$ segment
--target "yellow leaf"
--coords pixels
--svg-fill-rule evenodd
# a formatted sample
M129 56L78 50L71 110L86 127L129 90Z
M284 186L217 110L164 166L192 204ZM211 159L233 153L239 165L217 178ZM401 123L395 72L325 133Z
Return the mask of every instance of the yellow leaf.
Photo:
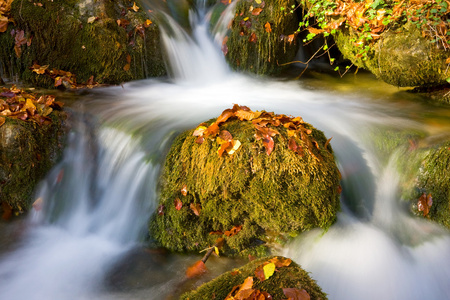
M136 5L135 1L132 8L136 13L138 11L139 9L140 8Z
M246 21L250 18L248 17L246 17L242 20Z
M262 1L260 0L256 0L254 1L258 4L261 4Z
M231 142L233 146L230 150L227 150L227 153L230 155L234 154L236 150L237 151L240 148L241 144L242 143L238 140L232 140Z
M264 265L263 269L265 278L266 279L270 278L274 273L275 269L275 265L272 261L271 263Z
M94 16L90 17L89 17L87 21L89 24L93 23L96 19L96 17Z
M208 128L205 126L200 125L200 126L197 127L193 133L193 136L203 136L204 131Z
M152 23L152 21L148 19L147 19L144 24L144 27L148 28Z
M27 99L25 104L22 109L24 110L29 109L31 109L36 110L36 106L34 104L31 99Z
M218 247L214 247L214 250L217 256L219 256L219 251Z

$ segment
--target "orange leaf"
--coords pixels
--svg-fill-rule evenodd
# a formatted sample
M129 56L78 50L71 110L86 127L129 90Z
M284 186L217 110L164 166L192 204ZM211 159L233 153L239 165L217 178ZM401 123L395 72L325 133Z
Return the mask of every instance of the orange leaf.
M181 209L183 205L182 201L178 198L177 197L174 201L174 203L176 210L180 210Z
M6 121L5 117L1 117L0 115L0 126L2 126Z
M209 126L204 132L203 134L205 137L212 136L214 137L215 136L219 133L219 126L217 122L215 122Z
M264 27L265 27L265 31L269 33L272 32L271 25L269 22L267 22Z
M261 114L261 112L256 112L243 110L239 110L235 112L236 117L238 117L242 122L242 120L246 120L250 121L254 119L259 117Z
M256 34L254 32L250 35L249 40L249 42L256 42L257 40Z
M123 68L124 71L129 71L130 69L130 65L128 62Z
M201 260L195 263L186 270L186 277L188 278L192 278L200 276L206 272L207 270L207 269L203 261Z
M262 11L264 9L260 8L254 8L252 12L252 15L256 15L255 16L259 15Z
M197 203L196 204L192 203L190 205L191 210L193 211L195 215L199 216L200 214L201 209L201 205Z
M271 259L270 262L273 262L277 268L285 267L290 265L292 262L292 260L288 258L280 257L275 257Z
M228 294L225 300L244 300L246 299L252 294L253 290L252 288L253 284L253 277L247 277L241 285L233 287L232 291ZM236 294L234 292L237 290Z
M289 300L310 300L310 296L305 289L300 290L296 288L283 288L283 292L288 299Z
M227 121L230 118L234 116L235 116L235 112L231 109L227 109L223 111L221 115L217 118L216 123L219 124L220 124Z
M241 231L242 227L242 225L238 226L233 226L233 228L231 230L227 231L226 230L224 234L229 237L236 235L237 233Z
M9 22L7 21L0 21L0 33L6 32L7 28Z
M426 195L426 193L424 192L419 199L417 204L418 210L419 211L423 211L423 215L424 217L428 215L431 207L433 203L431 194Z
M272 137L268 135L266 135L263 140L263 145L265 146L267 155L270 155L273 150L274 146L274 141Z
M187 186L188 185L184 184L181 190L181 192L183 196L187 196Z
M316 34L320 34L324 32L326 31L322 29L312 28L314 27L309 27L307 28L310 33Z

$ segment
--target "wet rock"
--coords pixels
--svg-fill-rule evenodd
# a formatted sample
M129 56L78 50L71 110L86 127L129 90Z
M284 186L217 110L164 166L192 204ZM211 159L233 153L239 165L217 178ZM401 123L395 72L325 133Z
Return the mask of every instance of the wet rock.
M34 122L27 122L6 117L5 123L0 126L0 203L5 202L12 208L13 212L20 213L28 210L32 202L31 196L37 182L45 176L45 175L61 156L64 144L65 134L65 121L67 117L65 112L54 111L49 117L53 120L50 125L39 125Z
M0 63L5 75L12 79L20 79L30 82L36 86L53 87L55 82L53 78L44 74L37 74L30 69L35 63L41 66L48 65L48 70L62 70L74 74L78 83L87 83L91 77L94 82L103 83L117 83L165 74L165 68L160 47L159 31L155 24L147 21L149 18L142 7L136 12L133 8L133 2L123 0L119 1L112 1L75 0L62 2L50 1L39 3L27 1L14 1L11 10L11 14L15 21L15 26L11 22L6 33L0 34ZM17 47L17 38L23 34L22 43Z
M295 289L304 296L306 292L310 297L309 299L319 299L326 300L327 296L310 276L307 272L294 262L290 262L289 266L277 267L272 276L262 281L254 274L258 267L274 259L281 261L286 260L286 258L280 257L269 257L253 261L240 268L225 273L213 280L200 286L197 290L183 294L180 299L186 300L207 299L225 299L235 286L241 285L246 278L252 277L253 283L251 288L258 291L267 293L271 295L273 299L284 299L288 298L282 289ZM307 299L309 298L297 298L300 299Z
M276 74L285 68L284 64L293 61L299 46L296 40L296 31L298 28L298 20L296 14L290 12L292 6L296 7L296 2L291 0L262 1L255 1L239 0L236 6L236 14L232 22L231 31L225 39L223 46L223 50L227 60L234 69L263 75Z
M225 243L220 252L230 255L266 255L268 249L275 247L290 237L309 229L318 227L326 229L334 222L339 206L339 172L334 159L332 150L323 133L299 118L294 121L278 116L288 123L256 128L260 118L253 120L242 120L232 117L220 125L220 132L226 131L241 144L234 153L218 155L220 137L205 137L203 143L199 144L198 137L193 136L195 129L185 131L176 138L167 156L161 178L160 206L150 222L151 236L157 240L162 246L174 251L199 251L215 244L217 239L221 237L225 238ZM273 151L268 155L269 143L256 137L265 127L280 133L273 136ZM207 122L206 126L217 124L215 119ZM297 122L297 131L288 127L295 127L291 122ZM298 144L297 152L293 151L293 143Z

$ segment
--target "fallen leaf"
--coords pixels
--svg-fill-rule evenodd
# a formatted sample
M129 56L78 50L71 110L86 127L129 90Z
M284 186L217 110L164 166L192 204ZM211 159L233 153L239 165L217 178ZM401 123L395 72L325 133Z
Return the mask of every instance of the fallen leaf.
M200 276L206 272L207 270L207 269L203 261L201 260L195 263L186 270L186 277L188 278L192 278Z
M305 289L299 290L301 289L293 288L283 288L283 292L288 299L289 300L310 300L310 296Z
M35 211L41 211L42 209L43 203L43 199L41 197L37 198L33 203L32 206Z
M178 198L177 197L174 201L174 203L176 210L180 210L181 209L183 205L182 201Z
M232 291L228 294L225 300L243 300L250 296L253 291L252 289L253 283L253 277L247 277L242 284L237 286L233 287Z
M12 208L7 202L3 201L1 204L3 212L2 215L2 219L6 221L8 221L12 216Z
M93 16L92 16L87 19L87 23L91 24L97 20L97 17Z
M227 153L230 155L234 154L240 147L241 146L241 142L238 140L232 140L231 142L232 146L227 148Z
M266 135L263 140L263 144L266 149L266 154L269 155L270 155L274 148L274 141L272 137L268 135Z
M194 136L198 136L196 137L203 136L204 132L207 128L206 126L200 125L194 130L193 135Z
M130 65L128 62L123 68L124 71L129 71L130 69Z
M164 212L165 206L161 204L158 208L157 211L158 215L164 215Z
M266 280L267 279L268 279L274 274L275 270L275 264L272 262L263 266L263 272Z
M285 267L290 265L292 262L292 260L288 258L280 257L282 258L276 257L273 258L269 261L273 263L274 263L277 268Z
M431 207L433 203L432 196L433 195L429 194L428 195L424 192L419 199L417 204L418 210L418 211L422 211L424 217L428 215Z
M233 226L233 228L228 231L224 231L226 232L224 234L228 237L234 236L235 235L242 230L242 225L238 225L240 226Z
M152 24L152 21L148 19L144 22L144 27L147 28Z
M259 15L262 11L264 9L260 8L254 8L252 12L252 15L256 15L255 16Z
M250 35L249 40L249 42L253 42L253 43L257 41L257 38L255 33L254 32Z
M199 216L201 211L201 205L198 203L191 203L190 206L191 209L196 216Z
M132 8L132 10L134 10L136 12L140 9L136 4L134 1Z
M0 116L0 126L2 126L6 121L5 117Z
M219 132L219 126L217 122L215 122L209 126L204 132L203 134L205 137L209 137L209 136L213 137L216 136Z
M182 195L185 196L187 195L187 186L188 185L184 184L181 190Z
M235 111L232 110L234 109L227 109L222 112L222 113L217 119L215 123L220 124L225 122L230 118L235 116Z
M265 31L269 33L272 32L271 25L269 22L266 22L265 26L263 27L265 27Z

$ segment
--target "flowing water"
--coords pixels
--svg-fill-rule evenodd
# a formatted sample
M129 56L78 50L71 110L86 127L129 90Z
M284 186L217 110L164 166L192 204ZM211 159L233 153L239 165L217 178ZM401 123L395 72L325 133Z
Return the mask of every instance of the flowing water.
M450 109L425 103L415 96L377 81L368 75L348 76L341 79L313 72L299 81L256 78L230 72L217 44L208 34L208 13L192 12L188 19L190 30L185 32L170 16L167 7L160 16L168 26L164 28L163 40L168 56L168 64L173 78L169 80L144 80L98 90L80 100L81 105L76 106L67 148L62 161L54 168L36 190L35 197L43 200L42 210L33 210L25 220L2 228L5 236L0 241L4 253L0 257L0 299L163 299L182 286L184 268L199 257L177 256L139 250L139 246L146 237L146 224L149 216L157 207L157 177L166 152L175 134L216 116L235 103L248 106L253 110L262 110L302 117L329 136L342 174L342 208L337 221L327 232L313 231L303 234L284 248L281 253L302 265L329 295L329 299L450 299L450 236L447 231L428 222L411 217L401 202L401 175L397 167L408 142L387 154L376 149L370 134L374 128L419 132L425 137L419 142L424 143L447 137L450 127ZM211 259L207 266L217 266L209 277L231 268L235 263L225 258ZM234 12L231 6L218 24L226 24ZM224 26L217 26L217 40L222 40Z

